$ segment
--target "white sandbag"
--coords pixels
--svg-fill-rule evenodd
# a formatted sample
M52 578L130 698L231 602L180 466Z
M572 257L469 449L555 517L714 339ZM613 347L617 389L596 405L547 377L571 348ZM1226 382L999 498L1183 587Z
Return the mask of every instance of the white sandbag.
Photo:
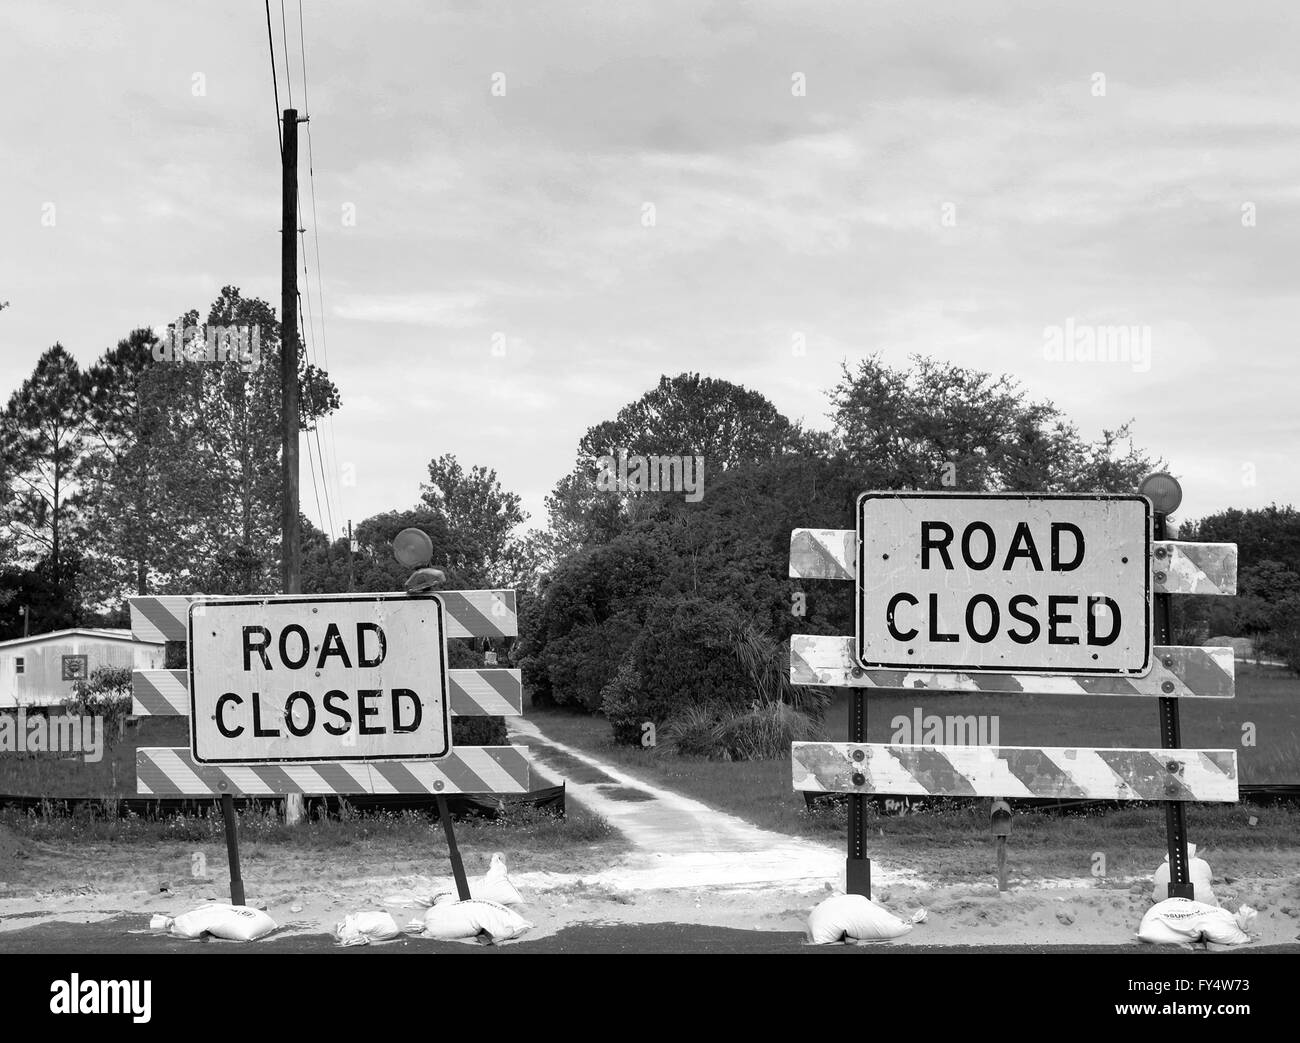
M1212 869L1204 859L1195 857L1196 845L1189 843L1187 847L1189 863L1189 879L1193 885L1195 901L1211 905L1218 905L1217 900L1212 891ZM1167 899L1169 895L1168 887L1170 878L1169 859L1167 853L1163 862L1155 871L1154 880L1153 901L1157 902Z
M825 944L845 941L878 941L891 940L909 932L915 924L925 920L924 910L920 911L909 920L902 920L864 896L847 894L829 897L817 905L810 914L808 928L809 937L814 944Z
M374 942L390 940L399 936L401 932L391 914L385 911L367 911L348 915L343 920L336 923L332 933L338 942L345 946L364 945Z
M245 906L238 906L210 903L173 919L164 917L160 925L156 916L151 922L151 926L161 927L176 937L194 939L208 933L220 939L243 941L257 940L277 929L275 921L264 911Z
M489 870L483 877L467 880L471 898L483 900L509 906L523 904L524 898L509 879L504 855L498 852L492 855ZM458 901L458 892L453 888L435 893L429 904L434 905Z
M485 932L493 942L517 938L534 926L514 911L502 905L479 899L438 904L428 909L422 920L414 920L407 930L425 937L441 940L471 939Z
M1226 945L1245 944L1251 940L1246 932L1253 922L1257 911L1244 904L1235 915L1218 906L1180 898L1162 900L1148 910L1141 922L1137 936L1141 941L1153 944L1183 944L1200 941Z

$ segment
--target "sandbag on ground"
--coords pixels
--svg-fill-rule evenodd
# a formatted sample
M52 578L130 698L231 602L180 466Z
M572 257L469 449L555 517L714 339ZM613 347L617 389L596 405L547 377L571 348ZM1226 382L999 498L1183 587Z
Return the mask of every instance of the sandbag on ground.
M813 909L809 916L808 933L813 944L826 944L844 941L886 941L902 936L925 919L924 910L920 910L908 920L902 920L864 896L847 894L833 896L824 900Z
M175 918L159 915L152 918L150 926L155 929L165 930L175 937L194 939L206 934L226 940L248 941L257 940L276 930L278 925L265 911L249 907L210 903Z
M479 899L507 906L522 904L524 900L522 896L509 879L504 855L499 852L492 854L489 871L482 878L474 878L468 881L470 895L472 899ZM427 904L436 905L459 900L458 894L454 888L435 893Z
M430 907L421 919L414 920L407 926L407 933L436 940L469 940L485 934L491 942L510 940L519 937L534 926L514 911L500 904L480 899L470 899L465 901L445 902Z
M1251 940L1247 932L1257 914L1249 905L1242 905L1235 915L1218 906L1180 898L1161 900L1143 915L1137 936L1143 942L1154 944L1183 944L1201 941L1227 945L1245 944Z
M385 911L367 911L348 915L343 920L336 923L332 933L338 942L344 946L366 945L375 942L391 940L399 936L401 932L391 914Z

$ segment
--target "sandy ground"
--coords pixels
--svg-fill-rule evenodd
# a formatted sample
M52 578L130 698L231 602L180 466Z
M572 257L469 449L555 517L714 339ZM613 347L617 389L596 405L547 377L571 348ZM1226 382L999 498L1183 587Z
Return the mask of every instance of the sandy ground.
M843 849L766 831L674 792L658 789L573 749L547 740L534 725L518 721L516 740L549 755L570 758L569 796L604 816L624 834L632 850L613 856L601 847L542 853L506 853L511 880L526 899L519 911L536 926L527 938L543 937L580 923L694 923L747 930L803 931L813 905L843 888ZM945 882L943 868L966 860L957 850L925 849L890 858L872 857L873 898L903 918L924 907L926 921L892 944L1138 944L1133 935L1151 900L1151 879L1063 879L1021 882L1000 894L994 882ZM203 847L208 875L195 878L185 871L195 845L126 846L68 849L21 842L0 828L0 952L6 932L50 921L89 923L126 913L180 914L206 901L228 901L224 850ZM432 864L411 850L338 848L325 853L268 845L246 851L243 866L248 903L265 908L286 933L320 933L351 912L387 908L400 926L423 912L421 902L453 886L446 864ZM1243 901L1260 911L1254 928L1255 944L1293 943L1300 937L1300 851L1243 851L1217 853L1215 892L1221 904L1234 912ZM465 856L471 877L487 869L488 852L472 851Z

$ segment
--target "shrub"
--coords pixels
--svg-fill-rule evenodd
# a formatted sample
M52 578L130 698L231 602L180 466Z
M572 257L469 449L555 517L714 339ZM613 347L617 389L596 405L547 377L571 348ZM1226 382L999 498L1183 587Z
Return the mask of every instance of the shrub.
M755 704L749 712L730 716L724 719L719 727L719 743L728 760L759 760L789 757L791 743L797 741L815 741L822 738L820 723L807 712L795 709L783 703L771 703L764 705Z
M131 713L133 708L132 685L132 670L128 667L99 667L92 671L89 678L74 682L71 696L65 704L65 713L89 717L101 717L104 722L104 743L109 747L121 734L125 720Z
M639 711L640 678L625 656L614 678L602 690L600 711L610 722L615 743L621 745L640 746L643 718Z
M722 724L720 708L715 704L706 704L698 706L686 707L670 720L663 729L665 745L679 755L712 759L723 755L723 748L721 740Z

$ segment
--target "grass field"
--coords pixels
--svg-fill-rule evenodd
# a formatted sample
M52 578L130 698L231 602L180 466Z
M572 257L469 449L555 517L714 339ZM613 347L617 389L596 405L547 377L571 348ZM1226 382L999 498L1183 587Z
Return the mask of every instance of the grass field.
M789 760L729 762L680 757L665 748L647 749L613 745L610 727L603 718L558 711L530 710L528 715L548 737L594 755L648 782L674 789L766 828L843 844L847 826L844 806L809 812L802 794L792 790ZM914 708L938 715L1000 714L999 741L1004 745L1159 746L1157 704L1151 699L1097 697L1090 700L992 695L890 692L869 695L868 738L874 742L891 742L895 715L911 716ZM1300 782L1300 680L1279 670L1238 665L1238 698L1208 705L1185 699L1182 713L1184 745L1237 749L1244 782ZM1089 873L1093 852L1106 853L1109 875L1147 874L1164 857L1165 815L1160 807L1130 807L1086 814L1020 813L1015 819L1014 849L1042 875ZM955 802L911 816L869 814L870 846L878 855L920 848L948 850L955 868L969 862L982 868L990 834L983 809L968 802ZM1241 805L1194 805L1188 813L1190 839L1208 856L1220 851L1249 849L1261 855L1294 850L1300 833L1300 809L1289 807L1260 808ZM847 698L839 698L826 717L826 739L841 741L847 738ZM1243 721L1253 722L1259 747L1241 747Z

